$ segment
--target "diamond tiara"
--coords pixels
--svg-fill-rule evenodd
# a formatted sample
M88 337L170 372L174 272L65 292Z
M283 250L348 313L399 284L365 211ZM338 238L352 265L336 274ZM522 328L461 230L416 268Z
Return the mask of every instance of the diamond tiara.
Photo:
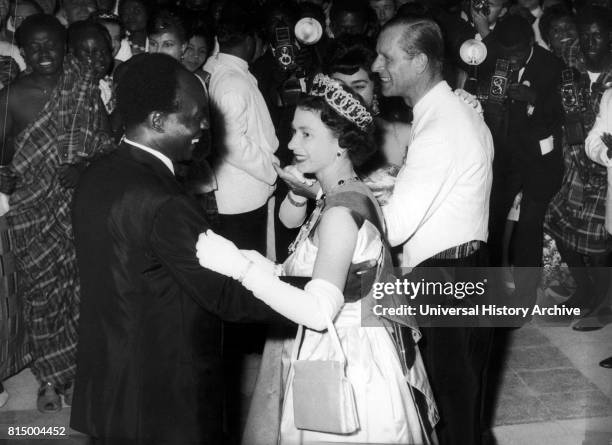
M359 127L364 132L372 122L373 118L370 112L349 92L345 90L339 82L323 74L317 74L314 78L309 95L323 97L328 104L338 113Z

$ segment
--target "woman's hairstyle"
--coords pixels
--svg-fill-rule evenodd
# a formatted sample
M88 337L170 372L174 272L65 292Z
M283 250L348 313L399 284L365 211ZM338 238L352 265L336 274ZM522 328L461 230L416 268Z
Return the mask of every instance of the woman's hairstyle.
M361 128L354 122L349 119L338 112L335 108L330 105L326 96L304 94L298 99L297 108L303 109L319 113L321 120L325 126L329 128L333 135L338 138L338 143L340 147L346 149L350 160L355 167L363 165L377 150L374 134L374 125L368 125L367 127ZM344 94L352 96L353 99L357 101L365 108L365 104L359 95L353 93L349 89L338 83L336 88L340 88Z
M367 72L370 78L374 79L375 77L371 70L371 66L376 58L376 53L373 48L372 42L366 36L344 35L334 40L328 48L323 66L326 74L331 74L337 72L347 75L351 75L362 69Z
M184 19L176 12L166 9L162 9L154 14L149 21L147 28L147 36L161 34L167 32L171 32L178 38L181 43L184 43L188 41L190 37L187 30Z
M569 10L562 4L556 4L546 9L541 17L539 24L539 29L543 40L548 44L550 43L549 38L549 33L553 23L557 22L561 19L568 18L570 21L575 22L573 13Z
M202 37L204 40L209 51L212 52L214 45L215 34L214 29L215 27L212 19L209 15L195 14L185 15L183 12L183 17L185 18L185 22L187 33L187 40L188 40L195 36Z

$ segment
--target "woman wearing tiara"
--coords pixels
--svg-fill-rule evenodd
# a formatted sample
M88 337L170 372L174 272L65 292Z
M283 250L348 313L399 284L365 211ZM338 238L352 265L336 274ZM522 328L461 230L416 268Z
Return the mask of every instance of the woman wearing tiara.
M294 135L289 144L301 172L314 174L322 187L316 207L290 249L292 253L282 266L283 275L312 277L303 290L282 282L277 276L279 267L257 254L238 250L233 244L210 231L201 235L197 247L197 254L201 265L238 280L256 296L281 314L304 327L303 343L297 340L293 346L299 360L346 360L346 375L353 389L358 423L357 431L347 434L333 434L296 428L293 394L294 368L289 372L283 392L278 442L282 444L329 442L431 444L428 432L438 419L416 345L407 368L405 358L397 352L389 329L381 327L361 327L362 298L368 294L367 290L356 293L350 289L359 288L359 277L352 272L358 264L389 264L388 248L383 237L383 221L379 207L371 192L358 178L354 169L367 159L374 150L371 125L372 117L359 98L327 76L316 75L310 94L300 99L293 120ZM429 402L428 414L421 416L418 411L414 388L408 382L414 383ZM418 329L408 320L413 338L419 339ZM334 341L334 331L340 340L341 350ZM265 443L251 437L251 443ZM275 429L267 423L262 429Z

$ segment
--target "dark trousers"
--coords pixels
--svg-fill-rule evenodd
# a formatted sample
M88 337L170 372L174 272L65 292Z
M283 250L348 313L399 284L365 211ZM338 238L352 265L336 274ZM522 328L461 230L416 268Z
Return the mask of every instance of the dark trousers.
M244 355L250 353L261 353L265 342L266 330L265 325L247 323L241 324L225 322L223 342L226 390L225 427L226 433L225 444L239 444L241 433L241 418L246 409L243 405L243 398L240 390L243 377ZM247 213L228 215L219 213L219 234L233 241L239 249L255 250L264 255L266 254L267 222L267 204L259 208Z
M598 254L585 255L577 252L569 248L560 240L555 238L556 245L563 261L567 264L576 284L576 290L572 299L574 303L588 309L594 309L606 299L610 278L610 253L606 252Z
M493 183L490 202L489 243L492 266L501 266L503 233L508 213L519 190L523 192L520 208L520 216L514 232L511 249L514 265L518 267L515 271L516 295L526 304L534 304L541 275L543 240L543 222L548 205L560 187L563 174L563 163L558 149L531 162L502 155L493 164Z
M264 255L266 254L267 216L267 204L259 208L249 212L238 214L219 214L218 218L219 222L219 234L229 239L235 243L238 248L242 249L255 250Z
M421 328L423 334L422 351L425 365L440 415L440 422L436 428L441 445L479 445L486 427L483 423L484 390L486 386L487 370L493 330L488 327L467 326L463 327L439 327ZM487 259L486 247L468 257L454 260L441 260L429 259L420 264L419 267L444 268L443 279L449 280L449 273L454 281L474 282L481 281L484 271L472 268L485 266Z

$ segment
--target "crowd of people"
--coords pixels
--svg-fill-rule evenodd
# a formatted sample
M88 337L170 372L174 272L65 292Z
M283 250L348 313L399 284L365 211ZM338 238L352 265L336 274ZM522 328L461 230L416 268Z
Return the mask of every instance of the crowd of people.
M40 412L56 412L71 404L71 427L90 436L95 443L124 444L308 443L327 442L479 445L489 440L493 364L503 353L507 331L486 325L419 326L413 316L376 317L376 326L366 323L372 289L402 274L442 282L473 282L491 278L496 304L533 307L542 281L544 238L552 239L573 280L557 287L558 304L582 310L571 326L576 332L600 329L610 321L610 235L612 231L612 92L611 6L595 0L267 0L0 0L0 240L3 286L0 291L0 382L29 366L40 385L35 399ZM335 362L350 389L342 419L334 424L333 374L312 387L326 403L305 391L315 369L304 364ZM262 359L250 407L241 406L241 357L255 351ZM432 294L430 304L470 307L479 300ZM0 386L0 407L11 396ZM612 358L602 357L601 367L612 368Z

